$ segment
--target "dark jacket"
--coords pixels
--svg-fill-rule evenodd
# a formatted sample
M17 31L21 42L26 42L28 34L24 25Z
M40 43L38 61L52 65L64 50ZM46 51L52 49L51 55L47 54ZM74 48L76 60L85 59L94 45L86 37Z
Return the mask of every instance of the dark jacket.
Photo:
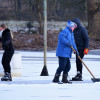
M2 46L3 50L13 51L12 50L14 51L14 48L13 47L11 34L9 29L8 28L6 29L2 32L2 39L1 37Z
M73 19L73 23L74 21L77 25L77 27L74 31L74 36L76 45L78 50L81 50L87 48L88 50L89 43L89 39L87 29L81 25L80 20L78 18L74 18L76 19Z

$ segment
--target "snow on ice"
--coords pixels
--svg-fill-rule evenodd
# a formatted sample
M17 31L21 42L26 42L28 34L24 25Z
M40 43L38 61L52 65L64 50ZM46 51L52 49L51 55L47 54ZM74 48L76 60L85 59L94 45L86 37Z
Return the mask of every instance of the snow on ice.
M52 80L54 76L56 70L58 66L58 59L56 56L55 52L48 52L47 55L47 67L49 75L50 76L40 76L43 66L44 62L43 61L43 52L31 52L19 51L22 55L22 76L20 77L13 77L13 81L11 82L1 82L0 80L0 100L99 100L100 98L100 82L95 82L94 84L91 80L92 77L85 67L83 65L83 80L85 81L77 82L73 82L73 84L60 84L52 83ZM86 55L83 60L88 67L89 68L96 78L100 78L100 56L98 55ZM71 61L71 69L69 73L69 79L71 79L76 73L75 56L73 53ZM61 78L60 79L61 81Z

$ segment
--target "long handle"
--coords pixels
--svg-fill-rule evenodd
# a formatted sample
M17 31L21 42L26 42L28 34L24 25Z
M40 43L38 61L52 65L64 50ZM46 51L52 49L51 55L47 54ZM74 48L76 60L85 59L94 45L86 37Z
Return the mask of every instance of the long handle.
M88 71L92 76L95 80L95 78L94 75L92 73L83 61L80 57L81 56L77 55L80 60L84 65ZM76 52L74 48L71 46L72 50L75 52Z

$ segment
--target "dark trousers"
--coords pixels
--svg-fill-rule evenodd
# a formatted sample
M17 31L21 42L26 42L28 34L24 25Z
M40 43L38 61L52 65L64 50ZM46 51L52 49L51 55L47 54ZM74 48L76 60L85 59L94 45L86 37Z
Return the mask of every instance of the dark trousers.
M76 65L77 71L79 71L82 75L82 63L78 57L77 56L76 54ZM80 58L83 59L84 55L84 50L78 50Z
M2 61L3 69L4 67L4 72L6 72L11 73L11 69L10 62L12 57L14 53L14 50L8 51L5 50L3 54Z
M70 59L65 57L58 57L59 59L59 66L56 72L56 74L61 74L62 71L63 73L64 74L68 74L69 71L71 67L70 64Z

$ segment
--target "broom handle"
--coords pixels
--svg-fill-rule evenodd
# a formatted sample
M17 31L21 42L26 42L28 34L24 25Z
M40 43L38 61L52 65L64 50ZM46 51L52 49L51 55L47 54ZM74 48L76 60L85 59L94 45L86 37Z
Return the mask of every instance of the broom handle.
M78 54L78 57L80 60L84 65L88 71L92 76L95 80L95 78L94 75L92 73L83 61ZM76 52L74 48L71 46L72 50L75 52Z

